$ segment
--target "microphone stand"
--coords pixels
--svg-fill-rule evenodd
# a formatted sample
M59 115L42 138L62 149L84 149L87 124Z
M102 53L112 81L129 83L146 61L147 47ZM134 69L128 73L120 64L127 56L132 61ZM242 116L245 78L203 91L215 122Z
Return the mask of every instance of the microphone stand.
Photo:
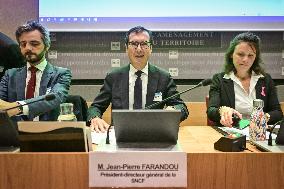
M281 120L277 122L268 130L270 132L268 141L268 145L271 146L272 146L272 133L274 129L276 126L277 125L283 120Z
M162 100L163 101L159 101L144 108L146 109L150 109L167 101L170 99L174 98L180 95L196 88L202 86L202 82L200 83L199 84L195 86L185 90L181 92L175 94Z
M199 87L202 86L206 86L212 83L212 80L210 79L207 79L203 80L199 83L193 87L192 87L181 92L175 94L162 100L163 101L159 101L144 108L146 109L150 109L167 101L170 99L174 98L182 94L194 89Z
M110 144L109 133L110 131L110 127L111 129L112 125L110 125L107 130L106 143L106 144Z
M42 98L32 101L29 102L25 104L20 104L16 106L5 109L2 111L9 111L9 110L21 107L27 105L37 102L45 100L49 101L55 99L55 95L54 94L51 94L47 95Z

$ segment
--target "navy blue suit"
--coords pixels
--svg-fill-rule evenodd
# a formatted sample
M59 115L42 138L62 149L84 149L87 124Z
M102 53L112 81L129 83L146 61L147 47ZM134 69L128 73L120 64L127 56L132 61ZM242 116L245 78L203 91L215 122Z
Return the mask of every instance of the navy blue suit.
M46 121L57 120L59 113L59 105L65 101L68 95L71 79L71 73L69 69L65 68L58 67L47 63L42 75L39 91L39 96L31 99L25 100L25 92L27 71L27 67L17 68L10 69L6 71L1 81L0 86L0 99L8 102L23 101L27 103L38 99L49 93L55 94L56 98L50 101L42 101L34 103L29 105L29 113L28 120L31 120L38 115L41 121ZM23 115L22 119L26 119Z

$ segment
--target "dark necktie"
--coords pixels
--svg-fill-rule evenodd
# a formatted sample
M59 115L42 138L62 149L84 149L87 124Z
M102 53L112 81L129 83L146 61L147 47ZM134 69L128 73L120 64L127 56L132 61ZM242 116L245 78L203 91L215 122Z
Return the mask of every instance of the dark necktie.
M142 109L142 85L141 74L144 73L140 70L138 70L138 71L134 73L137 75L137 78L135 82L134 91L134 102L133 109Z
M34 97L35 88L36 84L36 74L37 68L33 66L32 65L29 69L31 73L31 76L27 86L26 95L26 99L29 99Z

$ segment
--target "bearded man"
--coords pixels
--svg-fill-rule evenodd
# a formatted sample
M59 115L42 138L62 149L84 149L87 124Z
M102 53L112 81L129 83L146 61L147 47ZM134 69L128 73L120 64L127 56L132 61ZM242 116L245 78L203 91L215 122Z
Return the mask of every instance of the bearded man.
M6 71L0 82L0 110L3 110L14 107L21 104L23 106L19 108L15 108L8 111L7 112L9 116L15 118L15 121L23 120L46 121L50 121L57 120L59 113L59 108L61 103L65 102L67 97L71 81L71 71L68 69L55 66L47 62L45 56L51 44L49 33L47 29L36 21L29 21L25 24L18 27L15 33L17 41L19 45L22 54L26 60L27 64L21 68L13 68ZM43 100L39 102L38 100L43 98L48 94L54 94L55 98L48 101ZM36 100L37 102L28 104Z

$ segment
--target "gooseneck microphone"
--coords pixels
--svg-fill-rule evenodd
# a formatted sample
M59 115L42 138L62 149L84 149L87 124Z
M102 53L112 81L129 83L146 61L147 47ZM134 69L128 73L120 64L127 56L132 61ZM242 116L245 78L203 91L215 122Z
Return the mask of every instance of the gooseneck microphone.
M3 111L9 111L9 110L21 107L27 105L37 102L45 100L48 101L55 99L55 94L48 94L46 95L42 98L40 98L36 100L29 102L25 104L20 104L16 106L2 110Z
M202 86L206 86L211 84L212 83L212 79L205 79L203 80L199 83L193 87L192 87L181 92L175 94L169 97L168 97L161 101L159 101L144 108L147 109L152 109L152 108L165 102L182 94L194 89Z
M110 135L109 137L110 130L112 126L112 124L108 127L107 131L106 142L106 144L110 144Z
M283 120L281 120L277 122L267 131L271 132L269 133L268 144L270 146L272 146L272 135L273 131L276 126L277 125Z

